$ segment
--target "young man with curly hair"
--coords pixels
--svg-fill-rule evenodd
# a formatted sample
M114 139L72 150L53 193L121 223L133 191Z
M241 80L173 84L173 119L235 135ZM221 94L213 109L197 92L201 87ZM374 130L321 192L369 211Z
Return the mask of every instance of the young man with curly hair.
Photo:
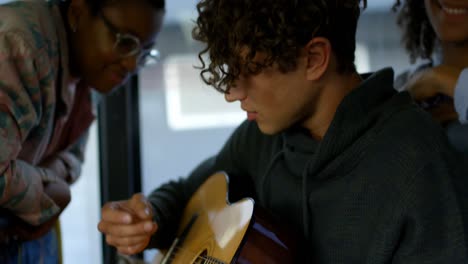
M412 69L406 71L397 77L395 85L398 90L407 90L426 110L432 114L433 118L443 125L453 146L468 155L468 11L468 1L456 1L450 2L434 0L408 0L402 1L398 0L395 5L395 10L399 10L398 23L403 31L403 42L410 57L411 63L415 63L416 59L424 60Z
M458 167L458 157L449 146L444 133L427 114L414 105L408 93L397 93L393 87L393 70L384 69L373 74L361 75L357 73L354 64L355 34L361 7L359 0L330 1L326 0L202 0L197 6L199 15L193 37L207 45L199 56L210 60L202 60L201 74L204 81L224 93L227 102L239 101L248 119L239 126L218 153L198 166L189 177L165 184L152 192L147 198L138 193L128 200L106 203L102 209L102 219L98 226L109 244L115 246L120 253L132 254L150 247L168 248L175 235L180 216L191 194L214 172L222 170L228 173L232 194L244 192L280 222L299 235L297 242L302 246L295 263L468 263L467 249L466 216L468 205L465 193L468 179L465 168Z

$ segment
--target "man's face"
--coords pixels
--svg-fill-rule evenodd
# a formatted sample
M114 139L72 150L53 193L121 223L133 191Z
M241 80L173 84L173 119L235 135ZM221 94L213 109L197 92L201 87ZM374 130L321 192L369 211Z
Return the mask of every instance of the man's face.
M263 69L259 74L247 76L242 74L225 96L226 101L231 102L240 101L242 109L247 112L247 118L252 121L256 121L261 131L266 134L275 134L288 128L298 122L303 123L313 115L315 106L319 93L318 88L314 88L308 80L306 74L307 60L307 56L299 56L297 63L297 68L293 71L285 73L280 72L275 65ZM260 54L253 59L261 61L263 56Z

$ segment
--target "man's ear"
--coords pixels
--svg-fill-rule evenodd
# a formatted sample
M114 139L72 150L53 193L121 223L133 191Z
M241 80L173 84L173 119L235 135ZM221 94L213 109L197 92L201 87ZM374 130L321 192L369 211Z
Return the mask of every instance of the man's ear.
M67 16L68 22L72 31L75 32L79 29L80 21L82 17L85 13L87 10L87 5L84 0L71 0L70 4L67 11Z
M307 64L306 75L307 79L312 81L319 80L324 74L328 68L330 63L331 51L331 44L329 40L323 37L315 37L308 42L305 47L305 50L307 58Z

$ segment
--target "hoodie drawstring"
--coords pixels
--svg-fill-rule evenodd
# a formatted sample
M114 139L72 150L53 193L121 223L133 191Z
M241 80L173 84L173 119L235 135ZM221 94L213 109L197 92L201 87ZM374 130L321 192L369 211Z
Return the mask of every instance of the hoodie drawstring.
M310 159L306 164L303 170L302 175L302 203L303 221L303 225L305 234L307 239L308 239L309 235L309 227L310 229L309 222L308 204L307 185L308 172L310 165L316 160L314 159Z
M279 160L284 154L284 149L281 149L280 151L275 154L269 163L267 168L264 174L263 173L262 183L261 181L262 186L266 186L267 181L267 177L270 173L271 172L273 167L277 160ZM270 194L270 192L266 192L265 190L264 194L263 199L265 202L269 200L267 199ZM268 190L267 188L266 190Z

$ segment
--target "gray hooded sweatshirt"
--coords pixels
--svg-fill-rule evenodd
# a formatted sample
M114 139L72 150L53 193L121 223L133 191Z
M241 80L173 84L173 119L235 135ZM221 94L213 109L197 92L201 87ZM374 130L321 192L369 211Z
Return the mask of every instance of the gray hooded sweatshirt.
M430 116L413 103L408 93L397 93L393 88L393 70L384 69L368 77L342 101L329 128L321 141L314 140L305 129L295 126L274 136L262 134L255 122L245 121L235 131L218 154L202 163L186 178L170 182L153 191L149 198L155 210L155 221L160 225L149 247L168 247L175 235L179 219L186 202L198 187L214 172L225 171L229 175L231 201L246 195L254 198L256 204L264 208L278 221L298 235L298 243L302 246L297 263L331 264L348 263L441 263L468 263L467 244L468 174L459 155L451 148L443 130L433 122Z

